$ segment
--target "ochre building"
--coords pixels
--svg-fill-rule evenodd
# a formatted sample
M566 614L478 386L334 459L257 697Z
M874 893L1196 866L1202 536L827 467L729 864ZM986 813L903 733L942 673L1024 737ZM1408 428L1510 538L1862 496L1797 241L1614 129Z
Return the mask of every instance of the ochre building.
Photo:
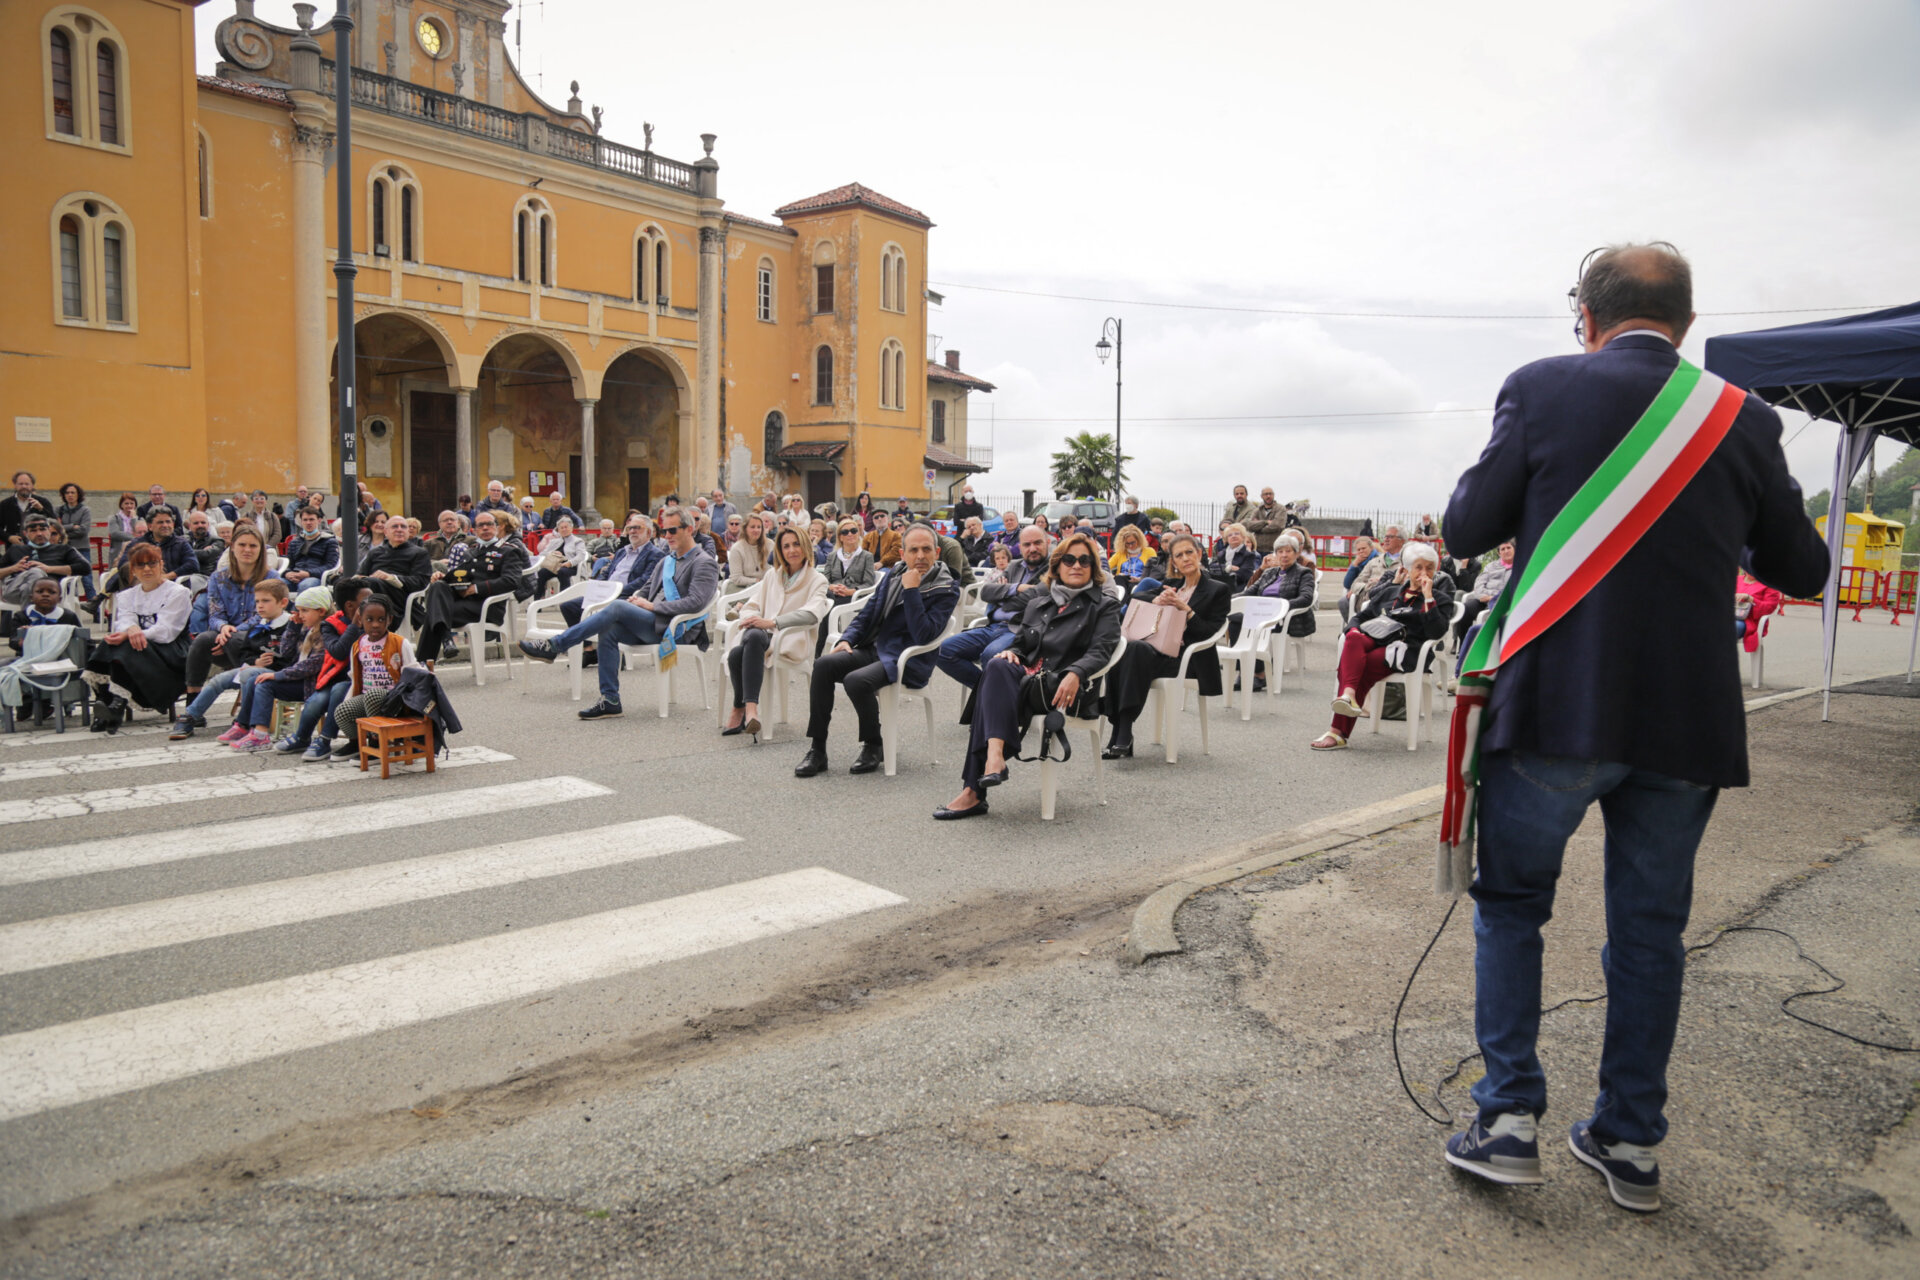
M967 446L964 395L992 386L926 356L928 216L856 183L784 206L766 223L725 211L711 134L690 163L654 152L649 124L638 147L610 140L577 94L555 107L531 91L507 56L505 0L359 0L348 50L353 98L350 179L360 476L387 507L426 517L497 478L523 493L562 487L570 503L614 515L724 483L736 492L800 491L811 505L870 491L937 505L987 459ZM13 0L0 8L0 128L14 186L0 219L10 269L0 304L0 423L14 423L9 467L32 469L45 490L69 479L99 489L337 489L335 34L274 24L241 0L217 28L217 76L194 74L194 4L184 0L93 0L88 6Z

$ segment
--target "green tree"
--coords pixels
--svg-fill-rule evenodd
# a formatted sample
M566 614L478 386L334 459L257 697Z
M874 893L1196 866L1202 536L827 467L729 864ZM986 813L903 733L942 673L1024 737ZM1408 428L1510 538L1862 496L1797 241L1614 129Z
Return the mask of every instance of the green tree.
M1920 449L1909 448L1895 461L1875 474L1875 513L1896 520L1907 520L1912 487L1920 482ZM1807 499L1806 505L1810 518L1817 519L1826 515L1831 492L1830 488L1824 488ZM1848 493L1847 508L1850 512L1862 512L1865 508L1864 476L1851 486Z
M1112 493L1115 488L1115 449L1112 434L1083 432L1067 438L1064 449L1051 455L1051 486L1057 498L1070 498ZM1122 468L1132 457L1120 458ZM1121 470L1120 483L1124 485L1125 475Z

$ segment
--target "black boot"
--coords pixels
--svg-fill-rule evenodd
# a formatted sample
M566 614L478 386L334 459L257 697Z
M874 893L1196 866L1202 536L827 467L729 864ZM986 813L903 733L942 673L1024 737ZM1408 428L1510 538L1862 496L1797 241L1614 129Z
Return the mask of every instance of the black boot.
M850 774L866 774L878 770L884 762L883 747L879 744L863 743L856 760L849 770Z
M794 771L796 778L809 778L826 771L829 766L823 742L816 741L811 744L806 755Z
M127 713L128 704L125 699L116 697L108 700L95 715L90 731L116 734Z

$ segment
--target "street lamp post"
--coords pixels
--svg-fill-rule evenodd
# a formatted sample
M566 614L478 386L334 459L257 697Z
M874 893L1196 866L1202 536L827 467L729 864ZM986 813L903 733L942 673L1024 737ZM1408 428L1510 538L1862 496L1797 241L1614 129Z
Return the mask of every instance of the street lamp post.
M1098 359L1104 364L1110 352L1114 357L1116 378L1115 387L1116 398L1114 443L1115 461L1111 497L1116 503L1120 499L1122 488L1122 467L1121 436L1122 414L1123 330L1121 319L1110 317L1103 324L1102 334L1095 347Z
M356 268L352 254L351 76L352 72L350 37L354 24L347 0L338 0L331 28L335 35L334 68L337 203L336 212L337 253L333 270L336 283L337 313L336 370L340 492L341 548L340 577L351 577L358 573L358 482L356 449L355 392L357 365L353 308Z

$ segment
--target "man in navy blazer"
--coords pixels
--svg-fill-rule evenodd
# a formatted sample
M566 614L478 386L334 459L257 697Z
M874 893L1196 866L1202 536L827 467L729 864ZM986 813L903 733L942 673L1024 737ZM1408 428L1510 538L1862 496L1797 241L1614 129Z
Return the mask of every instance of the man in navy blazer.
M626 529L627 543L618 549L593 576L591 580L619 583L618 599L642 591L654 569L665 556L666 548L652 539L652 523L644 516L637 513L629 517ZM577 625L581 620L583 606L580 600L568 600L560 605L561 614L569 626Z
M929 525L915 524L905 533L901 561L888 571L832 651L816 660L810 684L809 750L795 771L795 777L812 777L828 768L826 747L836 684L844 687L857 713L861 748L850 774L873 773L884 760L877 693L903 676L898 658L907 647L929 645L943 633L959 598L959 587L939 558L938 541ZM923 688L931 677L936 659L931 651L908 660L902 681L907 688Z
M1497 1182L1541 1182L1536 1123L1546 1110L1545 1079L1537 1055L1543 925L1550 916L1566 842L1597 799L1605 821L1608 943L1601 953L1609 1001L1595 1110L1571 1127L1572 1154L1604 1175L1615 1203L1643 1212L1659 1208L1657 1146L1666 1134L1666 1068L1678 1019L1695 853L1721 787L1747 785L1746 727L1736 649L1728 625L1736 569L1745 564L1758 578L1794 596L1820 593L1828 558L1784 459L1778 415L1751 395L1704 466L1617 565L1579 603L1498 671L1482 731L1476 881L1476 1032L1488 1070L1472 1090L1480 1114L1446 1145L1450 1164ZM1670 245L1626 245L1602 251L1583 274L1576 294L1584 354L1538 360L1509 376L1497 399L1491 442L1459 482L1444 517L1448 544L1464 551L1517 542L1510 583L1518 585L1548 525L1646 411L1675 369L1692 314L1690 267Z

